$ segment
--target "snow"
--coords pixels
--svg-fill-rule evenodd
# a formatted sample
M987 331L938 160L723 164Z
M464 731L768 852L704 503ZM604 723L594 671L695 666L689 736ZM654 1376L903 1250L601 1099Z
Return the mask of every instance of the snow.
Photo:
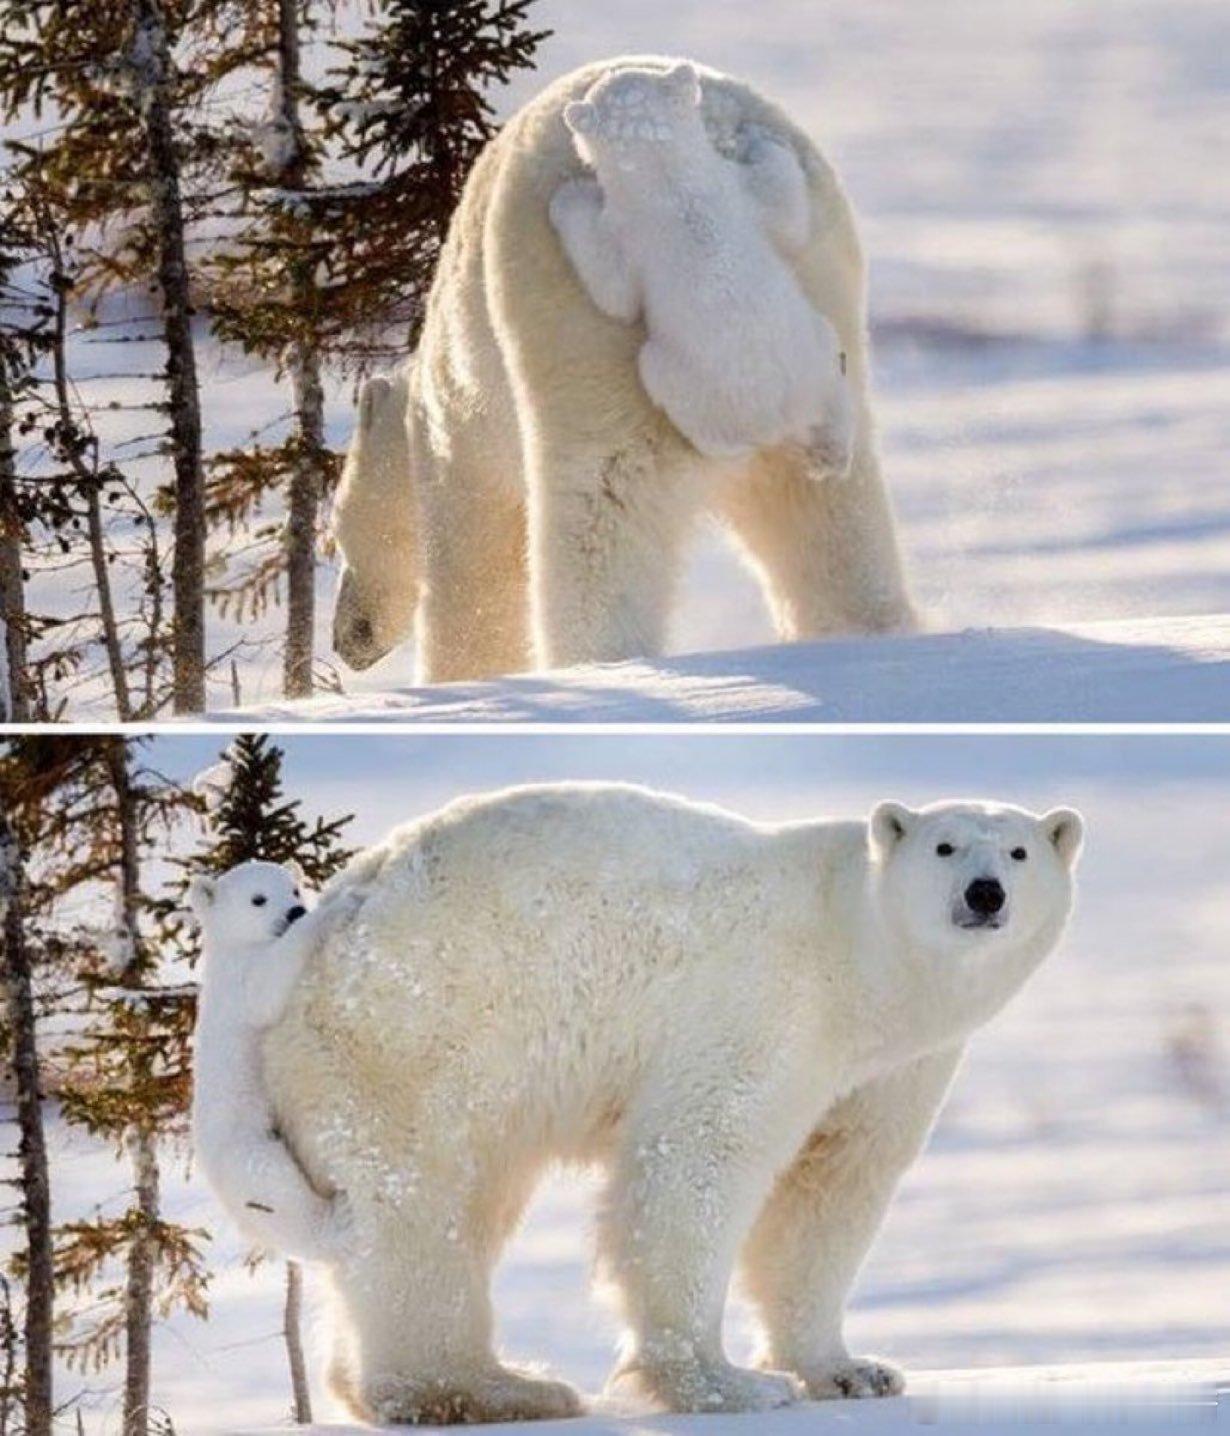
M1052 1432L1057 1426L1127 1426L1142 1433L1164 1433L1190 1425L1230 1430L1230 1360L1103 1364L955 1372L918 1373L907 1396L888 1400L812 1403L755 1415L701 1416L625 1414L598 1408L580 1419L534 1423L534 1433L566 1433L570 1436L729 1436L755 1432L759 1436L809 1436L813 1433L850 1432L881 1436L913 1436L919 1425L980 1431L1003 1429L1025 1436ZM371 1428L334 1424L300 1428L305 1433L358 1434ZM483 1428L486 1433L526 1433L525 1423L498 1423ZM259 1428L240 1427L245 1436L260 1436Z
M375 693L329 693L298 702L275 702L211 715L218 722L641 723L705 721L746 722L1180 722L1225 721L1230 714L1230 620L1230 616L1163 618L841 640L582 667L476 683L394 688Z
M974 1045L927 1152L905 1181L857 1290L849 1328L855 1349L881 1353L911 1372L1170 1361L1223 1363L1230 1348L1230 1032L1226 853L1230 851L1230 736L1129 736L778 734L580 735L567 730L544 734L284 736L286 785L328 814L358 813L347 840L361 845L463 793L511 783L572 778L615 778L663 787L767 820L864 813L881 797L917 804L956 794L994 796L1040 809L1072 803L1089 824L1076 915L1064 947ZM283 1417L290 1398L279 1328L283 1277L277 1263L246 1271L242 1243L183 1158L167 1155L163 1189L174 1217L212 1230L209 1322L177 1316L156 1331L154 1397L182 1433L271 1427ZM587 1392L599 1391L613 1359L616 1322L588 1291L595 1181L583 1174L564 1174L546 1184L496 1278L500 1343L515 1359L540 1361ZM122 1202L127 1172L85 1137L53 1128L53 1199L58 1220ZM189 781L221 747L219 734L155 737L148 760L172 778ZM121 1372L113 1366L96 1375L63 1374L61 1395L89 1386L89 1432L115 1430ZM798 1423L869 1421L886 1407L826 1408L780 1419ZM728 1347L737 1360L749 1351L749 1313L737 1302L728 1321ZM318 1420L333 1415L319 1383L323 1365L318 1341L308 1352ZM653 1420L634 1429L687 1429ZM702 1430L730 1429L708 1417Z
M1230 188L1223 183L1230 132L1230 70L1221 0L1127 0L1084 6L1053 0L1010 6L971 0L762 0L752 26L741 0L665 8L656 0L586 7L540 0L534 22L554 29L537 70L501 96L505 113L558 74L593 57L637 51L680 53L745 77L785 104L836 161L858 212L869 261L877 403L885 465L918 598L939 629L955 631L1230 613L1230 486L1224 481L1230 430ZM772 635L756 588L713 531L698 534L670 647L672 655L765 645ZM207 444L217 449L257 431L277 442L291 406L265 370L205 345L200 359ZM213 624L213 653L237 648L242 703L258 708L280 691L280 656L260 643L279 629L284 609ZM340 673L351 694L395 695L411 678L409 645L363 676ZM74 612L79 581L50 569L34 579L34 611ZM125 409L100 415L102 436L119 444L149 432L149 415ZM330 391L329 440L341 447L350 429L352 394L339 384ZM73 353L84 374L115 371L116 352L85 337ZM328 657L334 570L320 563L318 652ZM75 717L106 717L105 684L95 679L72 690ZM83 380L93 398L131 403L149 394L143 385ZM131 344L121 354L133 371L156 372L163 361L153 345ZM229 665L221 664L210 684L213 703L230 706ZM1163 706L1158 674L1144 668L1145 701ZM166 466L157 458L133 466L150 483ZM243 535L214 546L241 552Z

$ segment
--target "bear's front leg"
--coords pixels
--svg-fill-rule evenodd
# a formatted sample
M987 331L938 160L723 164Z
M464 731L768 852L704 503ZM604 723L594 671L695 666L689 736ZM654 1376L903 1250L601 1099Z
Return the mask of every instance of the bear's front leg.
M748 1240L741 1259L744 1285L759 1309L763 1330L760 1364L796 1373L813 1399L877 1397L900 1394L906 1384L898 1367L877 1358L851 1356L844 1341L843 1324L847 1298L902 1175L924 1146L962 1052L956 1049L927 1056L855 1091L828 1114L793 1164L780 1176Z
M792 1375L738 1368L725 1359L721 1338L722 1315L735 1254L778 1165L799 1139L790 1122L798 1098L761 1076L715 1072L690 1074L689 1091L671 1090L667 1100L651 1098L646 1111L633 1117L622 1155L615 1171L601 1235L601 1259L620 1294L629 1335L623 1358L607 1386L610 1393L674 1411L721 1412L764 1410L791 1404L803 1391Z

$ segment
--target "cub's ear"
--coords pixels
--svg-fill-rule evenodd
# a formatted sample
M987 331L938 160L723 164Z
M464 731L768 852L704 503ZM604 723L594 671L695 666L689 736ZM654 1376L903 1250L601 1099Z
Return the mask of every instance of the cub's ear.
M306 878L303 870L299 863L293 859L288 861L285 865L287 869L293 876L296 883L300 885L306 885Z
M359 400L359 421L364 428L371 425L384 402L392 392L393 386L389 379L379 376L374 376L366 381L361 388Z
M566 105L563 114L564 120L570 132L583 135L591 133L597 128L597 111L594 105L586 101L574 101Z
M883 801L876 806L870 817L870 835L873 848L879 855L886 856L907 834L918 815L915 811L896 801Z
M1074 867L1081 851L1084 834L1084 822L1079 812L1062 806L1047 812L1040 820L1044 831L1064 863L1070 870Z
M216 895L216 882L210 878L199 876L192 879L187 890L187 906L198 918L202 918L212 904Z
M701 94L700 78L694 66L689 62L685 61L672 66L665 74L666 83L673 96L693 106L700 104Z

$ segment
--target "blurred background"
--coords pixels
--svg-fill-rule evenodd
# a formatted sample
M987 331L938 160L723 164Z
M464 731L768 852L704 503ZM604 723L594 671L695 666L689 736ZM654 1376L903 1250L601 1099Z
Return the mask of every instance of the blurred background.
M912 1369L1221 1356L1230 1337L1225 1295L1230 1279L1230 1030L1230 903L1225 882L1230 841L1230 737L767 736L693 733L681 736L279 736L286 796L302 799L305 818L355 816L341 836L355 847L461 793L527 781L598 777L656 785L763 819L860 815L888 795L915 804L958 795L1011 800L1039 810L1060 803L1079 805L1089 823L1075 918L1064 944L1018 999L975 1040L928 1152L905 1181L858 1289L848 1329L853 1348L882 1353ZM245 1267L244 1249L176 1145L168 1143L162 1159L166 1217L206 1233L208 1321L180 1313L154 1327L155 1403L183 1431L275 1424L288 1410L280 1262ZM542 1361L593 1393L612 1362L617 1327L587 1293L592 1183L574 1173L547 1184L498 1277L500 1343L514 1357ZM130 1197L127 1172L105 1144L53 1118L50 1133L56 1220L122 1213ZM225 738L172 736L141 747L139 763L185 787L217 763ZM91 1430L116 1428L120 1367L64 1374L61 1394L78 1396ZM728 1331L735 1356L748 1351L747 1317L736 1303ZM165 855L203 841L189 820ZM329 1411L310 1358L318 1418Z

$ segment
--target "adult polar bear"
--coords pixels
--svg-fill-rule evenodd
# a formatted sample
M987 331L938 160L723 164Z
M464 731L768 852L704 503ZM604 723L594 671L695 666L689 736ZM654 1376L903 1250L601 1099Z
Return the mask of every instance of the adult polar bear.
M668 59L628 57L585 66L556 82L510 120L479 158L468 181L442 253L415 360L397 380L371 380L336 504L334 531L344 558L334 622L334 648L351 667L367 667L416 631L419 681L438 682L661 652L684 544L700 513L717 513L735 535L762 580L782 640L912 625L891 511L879 470L869 399L864 266L851 207L832 167L788 116L743 82L700 66L704 125L716 150L733 159L745 150L747 131L766 132L790 144L807 178L811 237L787 257L807 298L834 325L846 356L856 424L852 469L843 480L828 479L797 446L763 450L750 461L703 459L648 399L637 372L646 329L601 313L576 275L551 224L549 205L561 186L586 174L563 111L612 68L672 66Z
M598 1235L602 1268L619 1296L629 1340L613 1385L678 1410L754 1410L790 1401L801 1383L813 1397L899 1391L901 1376L885 1363L849 1356L841 1338L844 1301L901 1173L921 1148L969 1033L995 1013L1057 941L1068 913L1082 822L1067 808L1037 818L1018 809L963 803L916 811L884 803L867 822L809 822L771 827L637 788L567 784L467 799L390 835L327 890L321 906L361 898L315 956L263 1052L279 1128L320 1192L345 1191L352 1207L357 1248L330 1270L343 1314L332 1377L356 1415L382 1423L558 1417L578 1409L571 1388L504 1368L493 1351L489 1281L494 1264L543 1170L558 1158L601 1163L609 1179ZM720 1322L729 1278L739 1255L746 1284L764 1322L763 1371L739 1370L723 1358Z

